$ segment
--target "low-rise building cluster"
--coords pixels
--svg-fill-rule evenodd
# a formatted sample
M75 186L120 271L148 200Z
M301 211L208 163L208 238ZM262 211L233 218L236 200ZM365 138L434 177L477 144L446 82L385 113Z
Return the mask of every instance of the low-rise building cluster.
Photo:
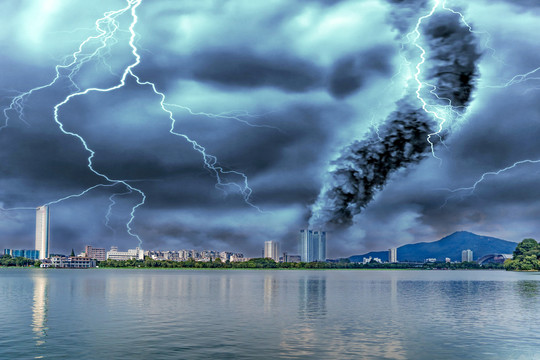
M236 253L224 251L204 250L200 251L196 250L175 250L163 251L152 250L144 252L146 256L152 259L157 260L186 261L191 259L197 261L201 261L205 262L214 261L218 259L222 261L239 262L249 260L241 253Z

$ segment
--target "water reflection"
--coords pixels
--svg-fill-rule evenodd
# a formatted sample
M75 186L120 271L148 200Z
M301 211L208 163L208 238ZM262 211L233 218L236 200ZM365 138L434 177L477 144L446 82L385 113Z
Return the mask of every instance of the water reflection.
M520 295L524 298L531 299L536 297L539 295L540 285L540 281L528 280L517 281L517 288Z
M326 306L326 278L322 277L308 277L299 279L299 317L302 319L316 319L326 315L327 311Z
M47 329L48 296L48 277L42 274L33 277L33 281L34 285L33 290L32 319L32 329L34 333L34 339L36 339L36 346L40 346L44 344L48 328Z
M266 275L264 278L264 312L268 312L272 311L272 307L276 305L275 303L278 293L278 279L273 275Z

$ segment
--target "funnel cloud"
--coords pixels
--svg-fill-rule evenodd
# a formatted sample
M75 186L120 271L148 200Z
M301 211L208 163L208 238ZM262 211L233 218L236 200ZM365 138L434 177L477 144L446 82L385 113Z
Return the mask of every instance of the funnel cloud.
M416 69L420 69L409 82L409 89L414 90L396 103L397 110L391 113L381 126L371 129L362 140L356 141L343 149L340 156L332 162L332 169L312 210L310 225L315 227L350 226L354 216L360 213L372 200L376 192L382 189L394 172L417 163L430 153L431 149L444 140L448 131L438 131L440 125L456 113L462 114L470 101L478 73L476 63L480 56L477 47L475 36L455 13L447 12L433 14L418 26L419 38L414 40L425 53L425 61L417 65ZM410 49L407 55L413 55L417 49L409 42ZM444 109L444 114L433 116L440 109ZM409 40L414 37L412 32L406 35ZM415 81L423 83L420 88Z

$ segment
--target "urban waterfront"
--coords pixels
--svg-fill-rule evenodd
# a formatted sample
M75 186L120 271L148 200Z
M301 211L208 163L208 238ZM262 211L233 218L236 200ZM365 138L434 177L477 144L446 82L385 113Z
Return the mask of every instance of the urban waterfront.
M0 339L0 359L56 358L105 359L251 359L255 358L320 359L540 359L540 274L497 271L461 271L255 270L134 270L100 269L77 270L1 268L0 277L2 335Z

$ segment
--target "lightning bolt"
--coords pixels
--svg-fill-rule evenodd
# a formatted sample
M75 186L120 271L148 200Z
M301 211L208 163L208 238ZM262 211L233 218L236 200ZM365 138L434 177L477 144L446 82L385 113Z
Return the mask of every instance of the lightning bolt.
M483 173L474 184L468 187L464 187L453 189L437 189L453 193L457 193L466 191L468 193L464 196L470 196L476 191L477 187L489 177L491 176L495 176L499 175L504 172L514 169L519 166L525 164L535 164L540 163L540 159L536 160L525 159L525 160L518 161L507 167L500 169L496 171L492 171ZM444 203L441 207L442 208L447 204L450 199L456 196L452 196L447 198Z
M432 138L438 137L440 142L445 146L441 136L445 123L461 118L464 116L458 109L465 110L465 107L457 107L453 105L451 100L447 98L441 97L436 93L437 86L421 81L422 67L426 61L426 56L427 52L419 42L422 35L420 29L423 21L434 15L437 10L441 9L444 11L448 11L459 16L461 20L471 33L480 34L487 34L484 32L475 32L466 20L462 13L454 10L446 6L446 1L434 0L431 10L425 15L418 18L414 30L406 35L406 40L420 51L419 60L414 67L415 70L412 76L417 85L415 90L416 98L420 101L423 111L435 118L438 123L438 127L435 132L428 134L427 140L430 145L432 156L437 159L442 163L442 160L435 153L435 144ZM422 95L425 88L435 101L434 104L430 102ZM488 34L488 39L484 46L489 49L494 50L489 47L488 44L490 38Z
M537 74L540 70L540 67L538 67L523 74L518 74L514 76L509 80L505 83L500 85L491 85L483 86L480 88L505 88L513 85L532 80L540 80L540 76ZM474 33L478 35L486 35L486 40L484 44L484 48L488 49L492 53L492 57L504 65L508 65L501 59L495 56L496 52L493 48L488 45L491 40L491 36L488 32L482 31L474 31L471 27L466 20L464 15L460 12L447 7L446 6L446 0L443 3L443 7L444 9L460 16L461 20L471 33Z
M29 125L24 116L24 103L27 98L37 91L52 87L61 79L67 77L72 88L80 90L73 78L79 71L84 64L98 57L102 59L102 54L103 50L107 49L109 41L114 40L114 36L119 27L116 18L128 11L131 5L129 4L125 8L115 11L106 12L102 18L96 20L95 25L98 35L88 37L79 45L78 50L71 55L72 61L66 64L55 66L55 76L52 81L47 84L33 88L27 92L23 92L13 98L9 106L3 110L5 122L0 128L0 131L9 125L9 112L14 111L18 114L18 118L26 124ZM90 54L85 54L84 50L87 46L91 46L96 40L99 45ZM67 62L67 56L63 62ZM67 75L62 73L67 71Z
M227 193L226 189L233 188L241 194L246 204L262 212L262 210L251 202L252 189L248 186L248 178L244 173L232 170L227 170L220 166L216 157L207 153L207 149L186 135L175 130L176 122L173 113L167 106L180 107L195 115L202 115L210 117L235 119L243 122L250 126L265 127L269 126L251 124L239 115L233 113L217 115L193 112L189 108L167 103L165 94L159 91L154 83L147 81L143 81L134 73L134 69L140 64L141 60L135 41L137 35L134 29L139 20L136 11L143 0L127 0L127 5L119 10L106 12L102 18L96 20L95 25L98 35L88 37L79 46L78 50L72 54L72 61L55 67L56 76L48 84L37 87L14 97L8 108L4 109L5 124L0 127L0 131L9 125L9 113L15 111L18 115L19 119L29 125L24 118L24 104L26 99L34 93L53 86L62 78L67 78L71 89L76 90L54 106L53 118L62 133L78 139L89 155L87 159L87 166L91 172L104 180L106 184L97 184L77 194L70 195L50 202L46 205L56 204L71 198L82 196L99 187L110 187L122 185L127 191L120 194L114 194L109 197L110 202L106 217L106 224L109 228L109 220L115 203L115 196L125 195L135 193L140 196L140 200L131 210L129 220L126 225L127 233L138 240L140 246L143 240L133 231L132 227L137 209L145 203L146 197L143 191L133 186L125 179L114 179L96 170L93 165L95 152L81 135L75 132L66 130L59 114L63 106L75 98L92 93L109 93L124 87L128 78L134 79L138 85L149 87L158 98L161 110L167 114L171 123L169 133L190 143L193 149L202 155L205 168L209 170L217 179L216 188ZM103 61L103 57L109 50L111 45L118 41L113 37L119 29L117 18L125 13L129 13L132 19L128 29L129 35L129 44L134 61L124 69L117 84L108 88L92 87L81 90L74 78L84 64L95 59ZM90 46L97 41L97 47L89 53L85 53L86 48ZM31 208L15 208L2 210L35 210ZM238 177L240 181L226 180L231 177Z
M421 36L420 28L422 21L432 16L440 5L440 0L435 0L435 2L429 13L419 18L413 31L409 33L406 37L416 48L420 50L420 60L415 67L416 70L413 75L415 82L417 83L416 94L417 99L421 102L423 110L437 119L439 126L437 131L428 135L427 140L431 148L432 156L442 162L442 160L435 154L434 143L431 139L435 136L439 136L443 129L443 125L448 120L441 113L439 106L435 105L429 105L427 101L423 98L421 94L424 84L420 79L422 65L426 62L425 54L426 56L426 51L418 42ZM437 88L432 85L426 84L432 88L431 93ZM451 103L447 104L451 106Z
M109 204L107 212L105 216L106 220L105 225L107 227L116 235L116 230L109 225L110 221L110 218L112 215L113 208L116 204L115 197L119 196L123 196L132 194L134 192L130 189L129 188L127 192L119 193L112 194L109 198L110 203Z
M536 68L523 74L518 74L512 77L510 80L505 83L501 85L487 85L483 87L485 88L504 88L524 82L526 82L532 80L540 80L540 75L536 73L540 72L540 67Z
M495 171L491 171L483 173L474 184L468 187L464 187L453 189L438 189L453 193L468 192L469 197L475 192L477 187L489 177L496 176L513 169L524 164L535 164L540 163L540 159L536 160L527 159L523 160L517 161L513 163L513 164ZM442 6L444 10L449 11L459 16L464 25L468 28L469 32L486 36L486 40L483 47L492 52L492 57L499 62L505 65L507 65L504 61L496 56L496 51L488 45L491 39L491 34L484 31L474 31L471 26L466 20L464 15L460 12L446 6L446 0L444 0ZM540 80L540 76L536 73L540 72L540 67L538 67L523 74L519 74L514 76L504 84L500 85L483 86L480 88L505 88L513 85L532 80ZM445 202L441 207L444 207L448 202L449 198L447 198ZM433 92L435 96L437 95Z
M163 103L164 106L169 107L174 107L182 109L187 111L190 115L199 116L203 116L208 118L215 119L235 120L246 125L250 127L265 128L276 130L282 133L285 133L280 128L273 126L264 124L260 125L251 122L245 119L248 118L257 118L262 115L254 115L249 113L245 111L234 111L224 112L217 114L202 112L195 112L189 107L176 104L167 103Z

